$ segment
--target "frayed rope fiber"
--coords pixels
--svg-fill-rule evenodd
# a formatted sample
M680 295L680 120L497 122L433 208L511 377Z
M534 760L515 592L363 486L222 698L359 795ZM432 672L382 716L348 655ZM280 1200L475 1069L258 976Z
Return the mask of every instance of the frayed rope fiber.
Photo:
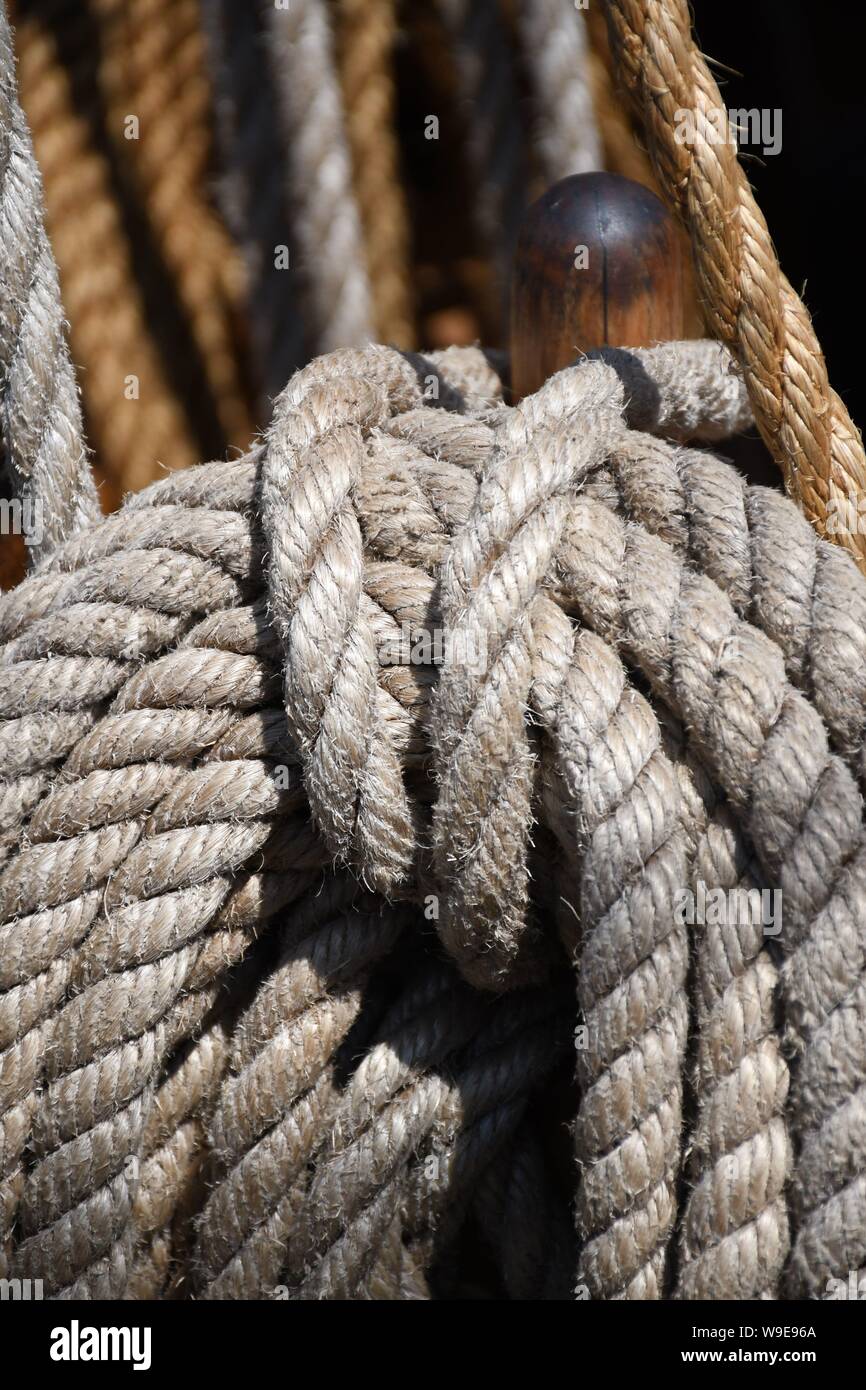
M0 606L0 1168L3 1277L40 1277L51 1297L423 1298L466 1295L482 1248L501 1298L813 1298L866 1263L866 866L861 794L866 728L866 579L778 493L750 486L706 445L749 422L744 384L722 346L693 342L590 355L511 409L490 360L473 348L415 357L381 347L333 352L296 374L277 401L268 438L244 457L173 474L62 544ZM573 1191L548 1147L552 1112L573 1111ZM681 904L706 897L742 906L689 919ZM769 897L783 905L769 922L751 907Z

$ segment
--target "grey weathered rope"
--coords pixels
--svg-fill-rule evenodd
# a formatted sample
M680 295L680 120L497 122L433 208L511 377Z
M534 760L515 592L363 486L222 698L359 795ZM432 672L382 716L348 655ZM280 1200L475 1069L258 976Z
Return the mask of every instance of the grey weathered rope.
M680 1222L680 1255L675 1297L692 1299L778 1298L781 1272L790 1246L784 1186L790 1172L791 1152L784 1111L789 1075L775 1027L775 993L779 975L768 948L759 914L750 905L746 913L726 911L690 928L702 934L701 949L695 954L696 1044L692 1085L695 1120L687 1140L689 1188ZM723 798L690 748L684 730L674 717L665 713L661 724L665 747L677 767L690 816L690 887L696 893L709 885L724 890L758 890L752 851Z
M788 954L780 985L789 1025L803 1053L792 1082L791 1125L803 1151L822 1153L807 1171L795 1163L793 1192L799 1220L789 1277L791 1289L814 1295L834 1271L857 1267L866 1241L866 1219L839 1221L839 1208L858 1202L862 1184L857 1172L859 1110L866 1078L866 1052L855 1043L863 1002L863 884L862 807L854 781L841 762L829 754L821 720L803 698L786 685L781 651L738 619L726 597L707 578L687 572L670 548L590 500L575 507L560 557L565 587L581 617L610 640L617 641L667 704L685 720L703 759L745 824L770 883L784 894L785 922L780 944ZM845 940L844 966L833 972L833 986L820 984L839 940Z
M99 516L99 506L84 443L78 390L66 342L56 264L45 232L42 186L27 124L18 99L12 38L5 6L0 7L0 434L14 497L33 510L26 527L31 563L36 563L59 542Z
M198 1224L196 1261L199 1279L210 1297L264 1297L281 1281L282 1247L306 1195L311 1143L321 1142L322 1124L310 1127L309 1115L315 1094L315 1114L332 1113L338 1097L333 1074L335 1056L358 1017L371 968L392 948L406 916L370 903L359 913L351 881L345 875L308 902L284 930L285 942L277 967L258 992L240 1023L227 1078L221 1090L209 1128L211 1193Z
M382 1024L381 1038L361 1062L334 1117L333 1147L317 1166L301 1222L307 1270L297 1292L299 1298L348 1297L383 1245L389 1217L404 1202L402 1224L410 1249L432 1249L441 1234L440 1218L453 1202L459 1207L463 1193L509 1139L532 1094L568 1045L562 995L542 989L484 1008L445 972L427 969L417 989L410 988ZM438 1156L439 1173L431 1178L424 1173L430 1156ZM404 1187L398 1175L407 1158L410 1164Z
M135 660L118 663L107 658L90 659L99 679L93 696L100 701L130 677L101 726L99 742L85 741L68 762L69 771L85 773L76 783L72 799L61 786L42 822L55 833L69 834L63 827L63 806L68 803L74 815L74 829L84 832L58 842L59 863L50 847L25 853L7 887L20 912L28 909L17 888L35 868L41 897L53 890L60 919L73 912L74 902L64 909L64 900L84 892L83 905L93 908L101 874L110 873L122 856L136 844L142 828L140 819L119 828L110 823L119 813L118 805L98 806L99 788L116 795L120 782L97 769L130 767L126 775L130 793L145 811L187 776L183 766L172 768L172 757L183 761L196 752L213 746L213 756L259 756L295 759L284 738L272 739L275 719L250 729L240 742L218 742L232 727L246 723L245 709L253 707L268 693L268 662L258 659L260 625L241 608L214 629L214 619L203 621L200 633L192 631L185 655L178 650L138 670L141 653L133 649ZM215 513L208 507L179 508L173 499L219 502L225 507L245 509L251 505L255 481L255 465L241 463L171 479L135 501L122 517L106 522L105 529L68 546L57 562L60 567L92 558L88 594L101 592L106 559L114 554L120 532L126 524L144 548L130 552L135 562L131 569L125 560L112 570L108 591L113 601L134 600L124 631L117 622L100 635L112 651L126 650L131 632L137 634L141 600L172 611L192 601L194 618L227 601L236 604L256 569L260 546L248 530L233 528L240 548L232 547L233 524L242 520L231 511L222 513L221 541L214 527ZM139 947L129 920L129 955L115 954L109 975L140 1003L145 983L136 953L143 949L158 954L175 938L177 920L184 917L186 931L201 932L221 907L228 884L224 870L231 872L250 851L272 839L268 824L249 819L286 800L269 789L268 764L246 761L247 781L213 779L213 772L203 767L197 777L204 799L195 791L191 803L182 796L155 829L171 855L166 863L170 877L150 879L147 866L152 852L149 843L142 844L137 869L132 862L125 871L146 876L138 881L148 898L142 922L143 940ZM280 872L257 871L236 885L232 901L239 905L249 898L247 915L277 910L286 897L281 885L288 881L291 896L292 871L285 859L286 847L303 868L290 844L282 842ZM200 963L226 964L229 955L244 947L243 921L227 926L221 955L219 934ZM29 591L27 583L6 604L7 632L19 632L22 607ZM68 720L62 684L51 695L50 681L39 684L39 699L51 708L60 705L57 716L61 723ZM118 1145L114 1160L119 1176L129 1156L129 1138L122 1118L112 1122ZM134 1044L144 1065L142 1046L157 1066L145 1019L134 1013L127 1021L135 1036L144 1024L144 1042ZM215 809L218 801L228 819L220 826L188 825L190 811L194 820L208 819L207 802ZM150 968L174 991L192 984L179 973L166 973L167 962ZM33 1063L40 1057L37 1034L32 1029L17 1045ZM96 794L92 818L109 820L102 830L88 830L87 795ZM178 627L145 645L145 654L155 654L166 641L179 635ZM198 948L188 936L175 961L190 964ZM88 651L91 612L82 613L79 644ZM101 1242L105 1232L84 1232L79 1247L86 1262L89 1238ZM196 566L197 556L219 554L223 567ZM160 542L170 537L181 548L177 556L169 556ZM135 766L142 756L152 761L158 750L159 767L148 770ZM67 673L83 693L81 664ZM62 659L49 662L53 677L66 672ZM236 574L242 586L221 584L227 572ZM240 806L248 828L231 824ZM165 498L168 506L160 517L149 510ZM166 561L152 580L154 557ZM48 889L45 877L50 865L56 887ZM53 578L46 577L43 588L55 596ZM124 1205L128 1200L122 1176L117 1178ZM35 1202L39 1195L35 1175L29 1189ZM205 714L190 722L186 711L203 710ZM20 673L29 672L32 666L26 661L16 663ZM84 1033L82 1061L92 1045ZM20 1153L27 1137L23 1132L16 1141ZM19 1258L22 1262L31 1258L26 1244ZM157 1011L169 1004L153 998ZM109 858L99 862L100 845ZM92 1068L99 1068L98 1052L93 1058ZM84 1115L85 1133L92 1121ZM202 872L214 875L201 882ZM41 1219L35 1213L28 1226ZM40 1247L31 1248L35 1259ZM222 646L213 651L213 640Z
M610 500L653 533L662 537L694 564L699 564L727 595L739 615L758 625L783 652L789 679L815 703L837 748L861 778L866 770L866 591L851 575L850 560L836 548L823 545L801 514L770 488L751 488L729 464L701 451L671 446L666 441L627 437L611 458L613 489Z
M143 1136L141 1161L132 1212L134 1243L127 1296L136 1299L161 1298L183 1265L178 1247L179 1225L187 1211L194 1211L203 1181L204 1128L225 1071L232 1029L224 999L213 1020L206 1022L199 1036L193 1038L173 1069L160 1082Z
M689 757L703 762L755 852L763 882L783 889L781 1004L799 1055L785 1112L797 1145L791 1193L794 1245L784 1290L819 1295L828 1277L864 1264L861 1134L864 1085L862 811L852 775L828 750L820 715L784 681L785 652L737 615L689 538L693 507L677 545L651 533L635 513L657 443L628 434L629 410L646 429L710 433L741 414L741 399L709 364L677 382L673 349L655 392L625 390L623 364L605 359L572 367L514 412L497 405L479 356L465 359L465 380L443 381L432 364L380 349L325 359L297 377L283 397L265 452L169 478L92 532L61 546L49 567L0 601L0 708L16 765L8 786L7 834L24 842L0 866L4 961L2 1093L7 1269L49 1275L53 1289L98 1295L125 1289L142 1264L128 1159L150 1161L154 1106L167 1058L202 1026L227 967L245 956L252 932L302 895L337 850L367 879L413 895L432 884L424 844L434 795L440 928L479 983L497 985L530 938L562 970L531 914L544 898L525 889L525 917L508 904L509 950L488 953L485 936L502 878L484 884L471 839L453 862L447 847L466 833L441 810L473 778L480 805L501 816L497 759L456 768L453 788L428 778L434 669L382 655L405 623L485 636L483 673L443 670L433 729L442 769L486 698L499 722L475 726L479 750L502 726L517 748L530 711L522 774L503 823L515 844L507 883L527 883L525 855L548 828L581 853L580 997L600 1050L588 1058L577 1142L613 1173L621 1155L647 1150L646 1181L600 1194L585 1174L577 1198L586 1235L580 1272L602 1295L665 1292L665 1247L678 1153L682 1031L669 985L679 977L678 935L658 902L632 919L641 929L602 945L618 912L631 912L670 852L669 889L683 884L671 794L654 792L683 762L666 760L645 703L623 686L616 646L690 731ZM300 1296L413 1287L435 1248L436 1205L450 1190L425 1194L423 1173L371 1159L363 1191L346 1186L355 1156L376 1155L403 1115L424 1146L440 1130L473 1174L500 1153L523 1113L517 1092L497 1092L479 1059L477 1128L456 1102L463 1062L441 1077L435 1052L408 1091L398 1066L372 1130L324 1078L262 1116L223 1176L242 1170L255 1192L256 1164L282 1122L306 1130L312 1158L335 1112L344 1113L346 1148L314 1165L309 1192L346 1197L346 1224L302 1194L257 1195L235 1238L204 1218L198 1235L205 1283L232 1265L239 1290L264 1277L263 1249ZM728 1249L748 1248L750 1226L784 1235L775 1157L753 1207L714 1210L733 1241L707 1239L701 1196L683 1209L680 1278L722 1279ZM386 769L406 809L398 869L375 833L370 770ZM316 626L317 585L334 594L333 644L359 654L360 682L334 688L335 659ZM714 1150L710 1125L704 1174L759 1156L779 1110L774 1100L740 1150ZM608 1087L651 1054L646 1093L624 1123L606 1108ZM602 723L582 725L591 700L540 697L545 668L578 682L582 658ZM710 1036L718 998L740 997L707 958L708 1009L698 1008L698 1043ZM760 1293L775 1287L781 1244L764 1241L753 1276ZM726 1044L768 1058L761 1012L757 1032L731 1029ZM705 825L680 775L688 839L699 842ZM608 421L610 449L592 448L588 402ZM808 630L811 596L784 591L788 613ZM366 731L358 745L341 743L345 705ZM762 972L761 952L741 938L746 982ZM569 774L534 796L533 778L557 764ZM717 1069L705 1090L729 1098L739 1084ZM329 804L323 772L329 756L344 777ZM304 793L331 842L322 847L309 830ZM265 607L261 555L269 550L273 625ZM772 574L754 620L771 623ZM518 1015L520 991L497 1005L504 1023ZM750 526L760 531L763 494L749 495ZM863 582L852 570L840 580L857 604ZM611 1235L629 1259L604 1262ZM560 640L538 649L545 617ZM653 1020L627 1014L642 993ZM821 685L830 706L833 668L828 656ZM617 782L600 776L616 748ZM286 653L287 729L279 669ZM441 408L423 404L431 376ZM313 995L311 1020L332 1005ZM461 934L453 905L469 904ZM228 1247L209 1264L209 1240ZM483 889L480 914L466 884ZM592 1147L605 1124L612 1143Z
M659 1298L665 1285L668 1243L674 1226L682 1121L681 1079L689 1024L685 998L688 935L673 913L675 885L686 882L686 846L679 784L663 748L657 722L646 700L629 688L619 659L590 633L577 633L558 605L545 598L536 604L532 635L535 649L533 704L553 742L557 778L565 804L556 819L566 853L581 856L579 910L583 939L578 965L578 997L587 1036L576 1052L582 1094L575 1127L576 1153L583 1177L578 1192L578 1223L584 1239L577 1276L592 1297ZM620 1095L633 1097L629 1107L617 1100Z

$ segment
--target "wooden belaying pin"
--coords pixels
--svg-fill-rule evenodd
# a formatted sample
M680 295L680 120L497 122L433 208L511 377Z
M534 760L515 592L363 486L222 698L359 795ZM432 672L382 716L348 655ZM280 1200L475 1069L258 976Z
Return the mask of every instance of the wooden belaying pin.
M570 176L554 184L528 210L520 232L513 266L511 304L511 358L512 392L515 401L537 390L552 374L573 362L581 353L600 346L643 347L683 337L683 243L677 224L653 192L632 180L608 172Z

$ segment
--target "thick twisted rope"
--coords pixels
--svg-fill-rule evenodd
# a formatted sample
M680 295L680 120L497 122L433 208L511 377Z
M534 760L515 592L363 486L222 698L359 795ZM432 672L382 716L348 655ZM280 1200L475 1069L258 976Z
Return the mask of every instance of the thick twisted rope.
M850 582L850 559L838 549L821 543L802 515L773 490L748 486L737 472L710 454L643 435L624 438L610 458L610 490L605 499L671 545L693 566L699 566L728 596L738 615L758 625L783 652L789 681L809 697L821 715L835 747L861 779L866 771L866 609L862 587Z
M820 533L846 546L862 566L866 565L866 542L860 526L832 525L831 517L840 505L856 518L866 486L866 459L861 438L840 398L830 386L823 356L805 307L781 271L766 224L738 159L735 139L719 140L715 134L721 122L727 131L727 116L719 89L693 40L687 0L607 0L605 7L619 79L628 92L643 127L659 186L690 234L700 296L710 331L729 347L742 365L758 428L784 475L787 488ZM695 127L684 140L677 132L686 116Z
M689 1189L680 1223L680 1254L675 1296L687 1299L775 1299L789 1246L788 1212L784 1189L792 1159L784 1109L789 1074L775 1029L775 994L778 977L755 898L745 906L708 914L708 921L688 925L704 938L695 963L696 1043L692 1085L696 1113L688 1144ZM689 747L680 723L667 714L661 724L668 755L676 763L690 817L691 891L696 895L708 889L752 893L760 891L749 846L726 803Z
M484 1169L509 1140L532 1095L568 1044L561 992L535 991L490 1005L456 987L449 971L425 971L417 986L410 988L383 1022L381 1035L359 1066L334 1116L332 1148L316 1167L300 1226L305 1272L296 1294L300 1299L352 1297L359 1278L369 1277L370 1263L388 1257L387 1235L397 1212L411 1251L423 1251L422 1265L429 1265L432 1252L443 1245L442 1215L460 1206ZM408 1158L410 1169L401 1183L400 1170Z
M163 1278L143 1171L167 1144L153 1118L169 1060L206 1024L227 969L247 955L252 932L306 893L335 854L373 883L436 903L441 937L480 985L517 984L524 961L562 978L545 893L529 866L558 837L572 878L580 1003L588 1035L577 1129L582 1278L598 1296L650 1296L711 1286L774 1293L786 1244L781 1113L795 1140L786 1292L819 1295L828 1278L864 1263L860 1133L866 1052L862 1045L862 810L852 773L830 752L820 715L784 678L804 664L737 615L722 587L700 569L701 506L664 521L644 482L685 458L693 496L712 498L692 454L628 430L712 437L743 416L743 392L711 344L628 355L608 353L566 371L513 412L497 404L488 366L477 352L414 360L383 349L334 355L299 375L284 394L265 450L167 479L90 533L66 543L45 569L0 602L0 733L17 760L3 787L7 854L0 871L4 947L2 1088L7 1269L50 1275L52 1291L102 1295ZM424 1274L449 1243L448 1193L460 1222L483 1170L507 1149L542 1073L493 1063L501 1043L461 1056L456 1021L447 1066L434 1025L464 998L473 1017L485 1000L422 969L417 989L431 991L431 1050L419 1071L398 1063L416 1024L388 1023L380 1095L376 1061L345 1089L332 1062L359 1014L350 955L346 982L326 964L331 918L309 932L299 958L288 912L283 959L220 1092L210 1132L217 1184L197 1235L198 1278L242 1293L280 1275L296 1296L424 1296ZM715 938L692 934L696 968L700 1094L694 1134L694 1195L681 1206L678 1179L685 1027L684 936L669 903L708 860L724 885L743 860L701 840L729 813L754 851L762 883L784 893L780 998L797 1056L788 1103L770 1016L766 949L743 927L730 980L718 964ZM480 668L411 660L401 647L402 626L482 636ZM667 752L647 701L626 686L615 646L689 731L688 753ZM796 632L808 634L812 600L781 574L749 616L770 627L783 600ZM512 992L495 1009L516 1056L529 1056L524 999L556 1000L543 989ZM709 821L689 789L703 766L716 784ZM715 1185L731 1169L746 1180L746 1201L727 1204ZM839 583L856 606L865 583L840 553ZM706 561L735 591L751 573L740 564ZM489 821L515 836L513 854L495 857ZM450 1178L432 1190L423 1161L438 1153ZM191 1136L184 1109L172 1158L182 1166ZM476 837L442 811L463 797ZM756 489L745 508L756 535L767 495ZM499 757L503 737L517 750L514 782ZM859 756L847 713L833 736ZM821 697L831 708L832 660L826 658ZM270 552L268 617L260 557ZM320 1148L340 1114L337 1151ZM597 443L589 405L607 432ZM467 738L462 767L448 757ZM809 538L816 565L828 548Z
M296 781L280 792L271 773L274 759L289 766L297 761L278 709L255 713L279 689L269 662L273 639L257 607L238 603L259 568L260 542L240 513L251 508L256 488L255 460L179 475L131 502L130 508L57 558L59 568L90 562L80 609L60 576L58 603L81 622L65 628L67 656L50 662L51 676L73 681L86 702L88 653L101 652L91 669L92 700L99 709L115 697L95 742L82 741L66 764L73 787L58 786L41 810L43 831L61 836L56 855L35 845L6 883L19 916L47 903L58 912L33 922L33 933L48 935L49 949L65 950L71 920L73 947L104 912L106 945L128 892L116 872L120 861L153 831L169 853L155 877L150 872L154 849L144 841L126 867L144 890L143 915L127 922L121 941L99 963L103 983L69 1005L91 1021L82 1029L73 1072L87 1090L101 1069L100 1002L115 987L137 1006L123 1018L129 1037L129 1096L146 1120L138 1088L159 1064L159 1046L174 1038L162 1021L176 999L244 952L247 924L276 911L302 888L305 862L315 867L323 858L296 830L268 817L291 809ZM47 722L54 739L48 750L31 745L31 767L66 753L82 732L81 714L68 712L69 692L42 680L45 665L26 656L18 673L38 679L28 713L8 727L10 747ZM115 1093L106 1088L100 1113L117 1186L116 1221L123 1223L130 1198L127 1165L139 1142ZM91 1229L72 1192L69 1222L84 1228L58 1278L88 1277L93 1251L113 1242L111 1228ZM14 1035L8 1065L23 1074L9 1094L17 1106L22 1088L39 1086L31 1067L41 1056L37 1023L30 1019ZM215 764L192 772L188 761L205 752L243 762L243 775L224 777ZM25 585L6 600L7 634L19 632L31 585ZM23 1230L41 1222L37 1165L24 1198ZM190 657L166 651L163 665L138 668L142 655L156 656L189 629ZM414 682L394 687L408 707L401 726L412 739L412 707L425 692ZM94 1141L93 1107L68 1121L82 1148ZM29 1138L16 1109L9 1163L13 1170ZM119 569L110 562L125 529L137 538ZM100 883L113 872L117 890L100 911ZM19 1248L20 1262L45 1257L44 1242ZM24 652L40 651L40 624L30 624ZM253 853L259 862L232 884L234 872ZM189 771L198 788L190 802L180 788ZM141 821L166 796L166 818ZM226 814L221 826L206 824L219 803ZM488 386L488 378L475 366L468 384ZM43 583L43 598L53 593L57 575ZM192 609L184 625L178 621L178 605ZM44 626L56 634L57 620L47 613ZM163 542L180 545L173 561ZM55 1090L65 1085L61 1060ZM113 804L98 806L100 788ZM269 843L279 868L270 872ZM388 597L387 570L378 587ZM28 809L37 790L27 783ZM5 712L22 709L18 698ZM73 589L82 577L73 569Z
M284 944L277 967L257 993L239 1027L227 1078L220 1091L209 1129L211 1194L198 1223L196 1261L199 1279L210 1297L266 1297L281 1280L285 1244L303 1206L309 1182L309 1161L338 1100L336 1065L340 1050L358 1021L372 969L392 949L407 915L368 902L364 911L349 879L345 875L306 903L283 928Z
M577 1214L584 1241L577 1274L592 1297L659 1298L665 1285L668 1242L674 1225L682 1120L681 1081L688 1027L686 1000L687 937L673 910L675 885L686 880L686 846L677 777L662 748L658 724L647 702L627 686L625 671L614 654L589 633L576 634L562 610L546 598L539 605L532 636L536 647L534 705L553 740L556 775L564 803L556 818L566 853L577 851L581 859L579 913L583 933L578 970L578 996L585 1032L576 1052L582 1095L575 1127L576 1153L582 1172Z
M38 508L26 529L33 563L51 552L57 543L99 517L99 506L84 444L78 391L66 341L56 265L45 230L42 185L27 124L19 103L11 32L4 4L0 17L0 415L3 450L15 497L25 506Z
M672 550L637 528L628 529L605 508L590 500L575 507L560 558L565 586L582 618L610 640L616 641L668 705L686 723L703 760L743 820L769 882L783 893L785 924L779 941L789 957L780 984L789 1024L803 1053L793 1080L791 1122L802 1153L810 1146L821 1151L823 1161L806 1172L796 1163L793 1182L800 1223L792 1257L792 1287L813 1294L840 1266L853 1269L862 1258L866 1220L839 1222L839 1206L857 1200L862 1180L857 1176L858 1128L866 1056L854 1043L862 1006L863 947L860 933L863 862L861 802L853 779L841 761L830 755L822 723L810 705L785 682L782 652L737 618L728 600L707 578L687 572ZM822 986L829 931L846 940L846 965L834 974L832 987ZM853 1037L831 1062L833 1037L847 1031ZM804 1077L815 1090L803 1095Z

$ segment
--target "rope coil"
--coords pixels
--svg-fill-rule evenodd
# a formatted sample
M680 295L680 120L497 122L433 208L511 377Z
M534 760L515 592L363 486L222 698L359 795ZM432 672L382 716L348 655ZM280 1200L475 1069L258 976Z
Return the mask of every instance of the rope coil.
M334 353L298 373L279 400L268 440L243 458L172 475L63 547L0 605L0 745L14 752L0 797L5 1271L48 1279L52 1294L161 1296L169 1285L209 1296L430 1297L440 1285L443 1257L496 1202L529 1200L521 1184L526 1110L543 1091L574 1027L567 977L577 969L579 1098L576 1123L578 1251L568 1279L593 1297L811 1297L866 1258L866 1216L859 1137L865 1091L862 801L864 628L851 619L844 658L827 638L827 613L865 611L866 581L778 495L746 487L729 465L687 442L739 428L748 412L743 387L718 345L690 343L628 354L602 350L509 409L496 374L476 349L414 359L384 347ZM751 918L689 928L676 918L676 894L698 886L781 890L785 913L778 940ZM515 1223L519 1248L501 1247L508 1270L531 1258L530 1213ZM568 1198L546 1188L551 1230L567 1230ZM462 986L428 941L433 926L473 987ZM444 633L444 663L431 648L415 642Z

